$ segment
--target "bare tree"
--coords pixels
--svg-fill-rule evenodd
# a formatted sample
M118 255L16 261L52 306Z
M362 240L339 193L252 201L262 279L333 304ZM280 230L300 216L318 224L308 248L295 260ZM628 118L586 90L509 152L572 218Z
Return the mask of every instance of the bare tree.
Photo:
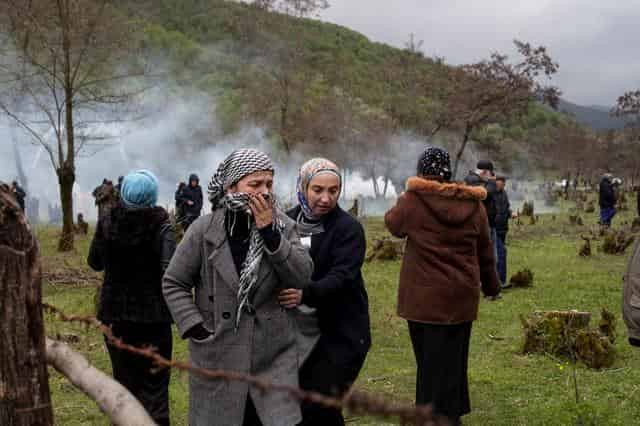
M509 63L506 55L495 53L488 59L473 64L454 67L446 74L446 82L443 86L442 103L435 121L439 127L447 127L461 131L462 138L454 158L453 174L456 176L460 162L473 132L492 122L498 122L526 114L530 103L539 100L556 107L560 94L557 88L541 84L538 80L543 77L549 79L557 72L558 66L547 53L546 48L541 46L535 48L528 44L516 40L514 42L518 51L523 58L521 62L514 64Z
M73 246L73 188L76 178L76 161L79 155L95 152L108 136L99 126L119 120L118 115L127 111L123 106L141 90L135 79L144 75L144 67L129 61L135 41L134 34L125 17L121 16L110 0L0 0L0 11L5 45L8 51L0 65L3 87L0 109L16 122L33 140L45 149L58 177L63 215L63 227L58 247L62 251L72 250ZM22 102L15 102L16 97L22 97Z

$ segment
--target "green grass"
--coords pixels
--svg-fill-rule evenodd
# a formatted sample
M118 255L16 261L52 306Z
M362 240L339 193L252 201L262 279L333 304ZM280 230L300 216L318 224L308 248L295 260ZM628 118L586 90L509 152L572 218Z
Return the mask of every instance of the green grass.
M528 289L517 289L505 292L502 299L494 302L482 301L479 320L474 323L469 364L472 413L465 418L465 425L575 425L579 416L585 425L636 425L640 416L640 354L626 343L626 332L620 314L622 276L628 256L608 256L595 250L601 242L594 242L594 255L588 259L578 258L579 236L595 226L595 215L586 215L584 228L568 226L567 215L542 215L537 225L513 226L508 246L510 274L526 266L535 273L534 286ZM537 310L576 309L594 312L596 321L603 306L618 316L617 361L612 368L601 371L590 370L581 365L576 368L581 401L576 405L572 378L572 367L551 357L521 355L522 330L518 316ZM397 283L400 262L366 264L364 272L369 295L374 344L356 386L400 402L412 402L414 393L415 366L406 323L395 315ZM61 425L108 425L95 404L75 389L62 377L51 369L51 384L56 422ZM81 285L44 283L44 299L70 313L93 313L95 284L90 279ZM72 347L88 356L94 365L106 372L110 371L109 361L101 336L82 327L61 323L47 315L47 335L76 334L82 339ZM56 229L37 228L46 271L52 268L72 269L83 268L89 241L87 237L77 240L77 252L64 255L55 254ZM177 425L187 425L188 394L187 375L174 372L171 385L172 421ZM369 219L364 222L370 237L385 235L381 219ZM187 360L186 344L176 338L173 357ZM350 423L360 425L380 425L385 423L377 419L349 417ZM615 219L619 226L631 220L628 213Z

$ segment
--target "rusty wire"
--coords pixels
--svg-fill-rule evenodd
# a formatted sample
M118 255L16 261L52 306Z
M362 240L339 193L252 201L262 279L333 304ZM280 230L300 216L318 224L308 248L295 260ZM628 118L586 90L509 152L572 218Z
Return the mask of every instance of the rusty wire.
M355 415L368 415L386 419L397 419L402 425L431 426L443 426L450 424L445 420L435 416L431 406L418 406L406 404L393 404L380 397L352 389L341 398L329 397L316 392L305 391L297 387L269 382L258 377L243 373L225 370L215 370L196 367L184 362L169 360L159 355L153 347L147 347L143 348L130 345L114 335L111 328L101 323L96 317L87 315L68 315L54 306L43 302L42 306L44 310L56 316L64 322L79 323L99 329L105 336L109 344L121 349L147 358L153 361L158 369L171 368L197 374L212 379L244 382L264 392L283 392L296 401L313 403L329 408L344 409Z

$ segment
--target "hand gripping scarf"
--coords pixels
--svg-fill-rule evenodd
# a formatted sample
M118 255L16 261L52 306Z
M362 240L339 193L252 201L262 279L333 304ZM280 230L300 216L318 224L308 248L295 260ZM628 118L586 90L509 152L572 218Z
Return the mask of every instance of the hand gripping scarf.
M323 174L331 174L337 176L341 186L342 182L342 177L336 164L324 158L314 158L303 164L300 170L297 182L297 198L306 219L315 220L319 219L314 216L307 199L307 193L311 180L316 176Z
M213 210L224 208L227 212L251 214L251 210L249 206L249 196L245 193L232 193L226 194L227 189L234 185L246 176L256 172L267 171L275 171L270 158L265 154L259 151L251 149L243 149L232 152L219 166L208 186L209 200L211 201ZM237 296L238 304L235 327L237 332L239 326L242 313L245 307L249 306L249 296L252 290L257 285L259 268L264 252L264 241L257 229L254 220L250 224L250 241L249 248L246 258L241 267L239 281L239 288ZM282 227L274 214L274 226ZM233 224L229 232L233 233Z

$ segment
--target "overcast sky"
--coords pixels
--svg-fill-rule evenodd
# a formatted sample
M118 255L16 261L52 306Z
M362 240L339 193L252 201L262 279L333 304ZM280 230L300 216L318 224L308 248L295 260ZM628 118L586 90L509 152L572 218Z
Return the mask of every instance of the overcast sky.
M584 105L612 105L618 96L627 90L640 88L640 0L361 0L330 0L331 7L322 13L322 19L346 26L362 33L371 39L402 47L411 33L424 42L423 49L427 55L444 57L447 62L458 64L471 62L487 57L492 51L513 52L512 39L519 39L537 45L544 44L561 67L553 82L562 89L564 99Z

